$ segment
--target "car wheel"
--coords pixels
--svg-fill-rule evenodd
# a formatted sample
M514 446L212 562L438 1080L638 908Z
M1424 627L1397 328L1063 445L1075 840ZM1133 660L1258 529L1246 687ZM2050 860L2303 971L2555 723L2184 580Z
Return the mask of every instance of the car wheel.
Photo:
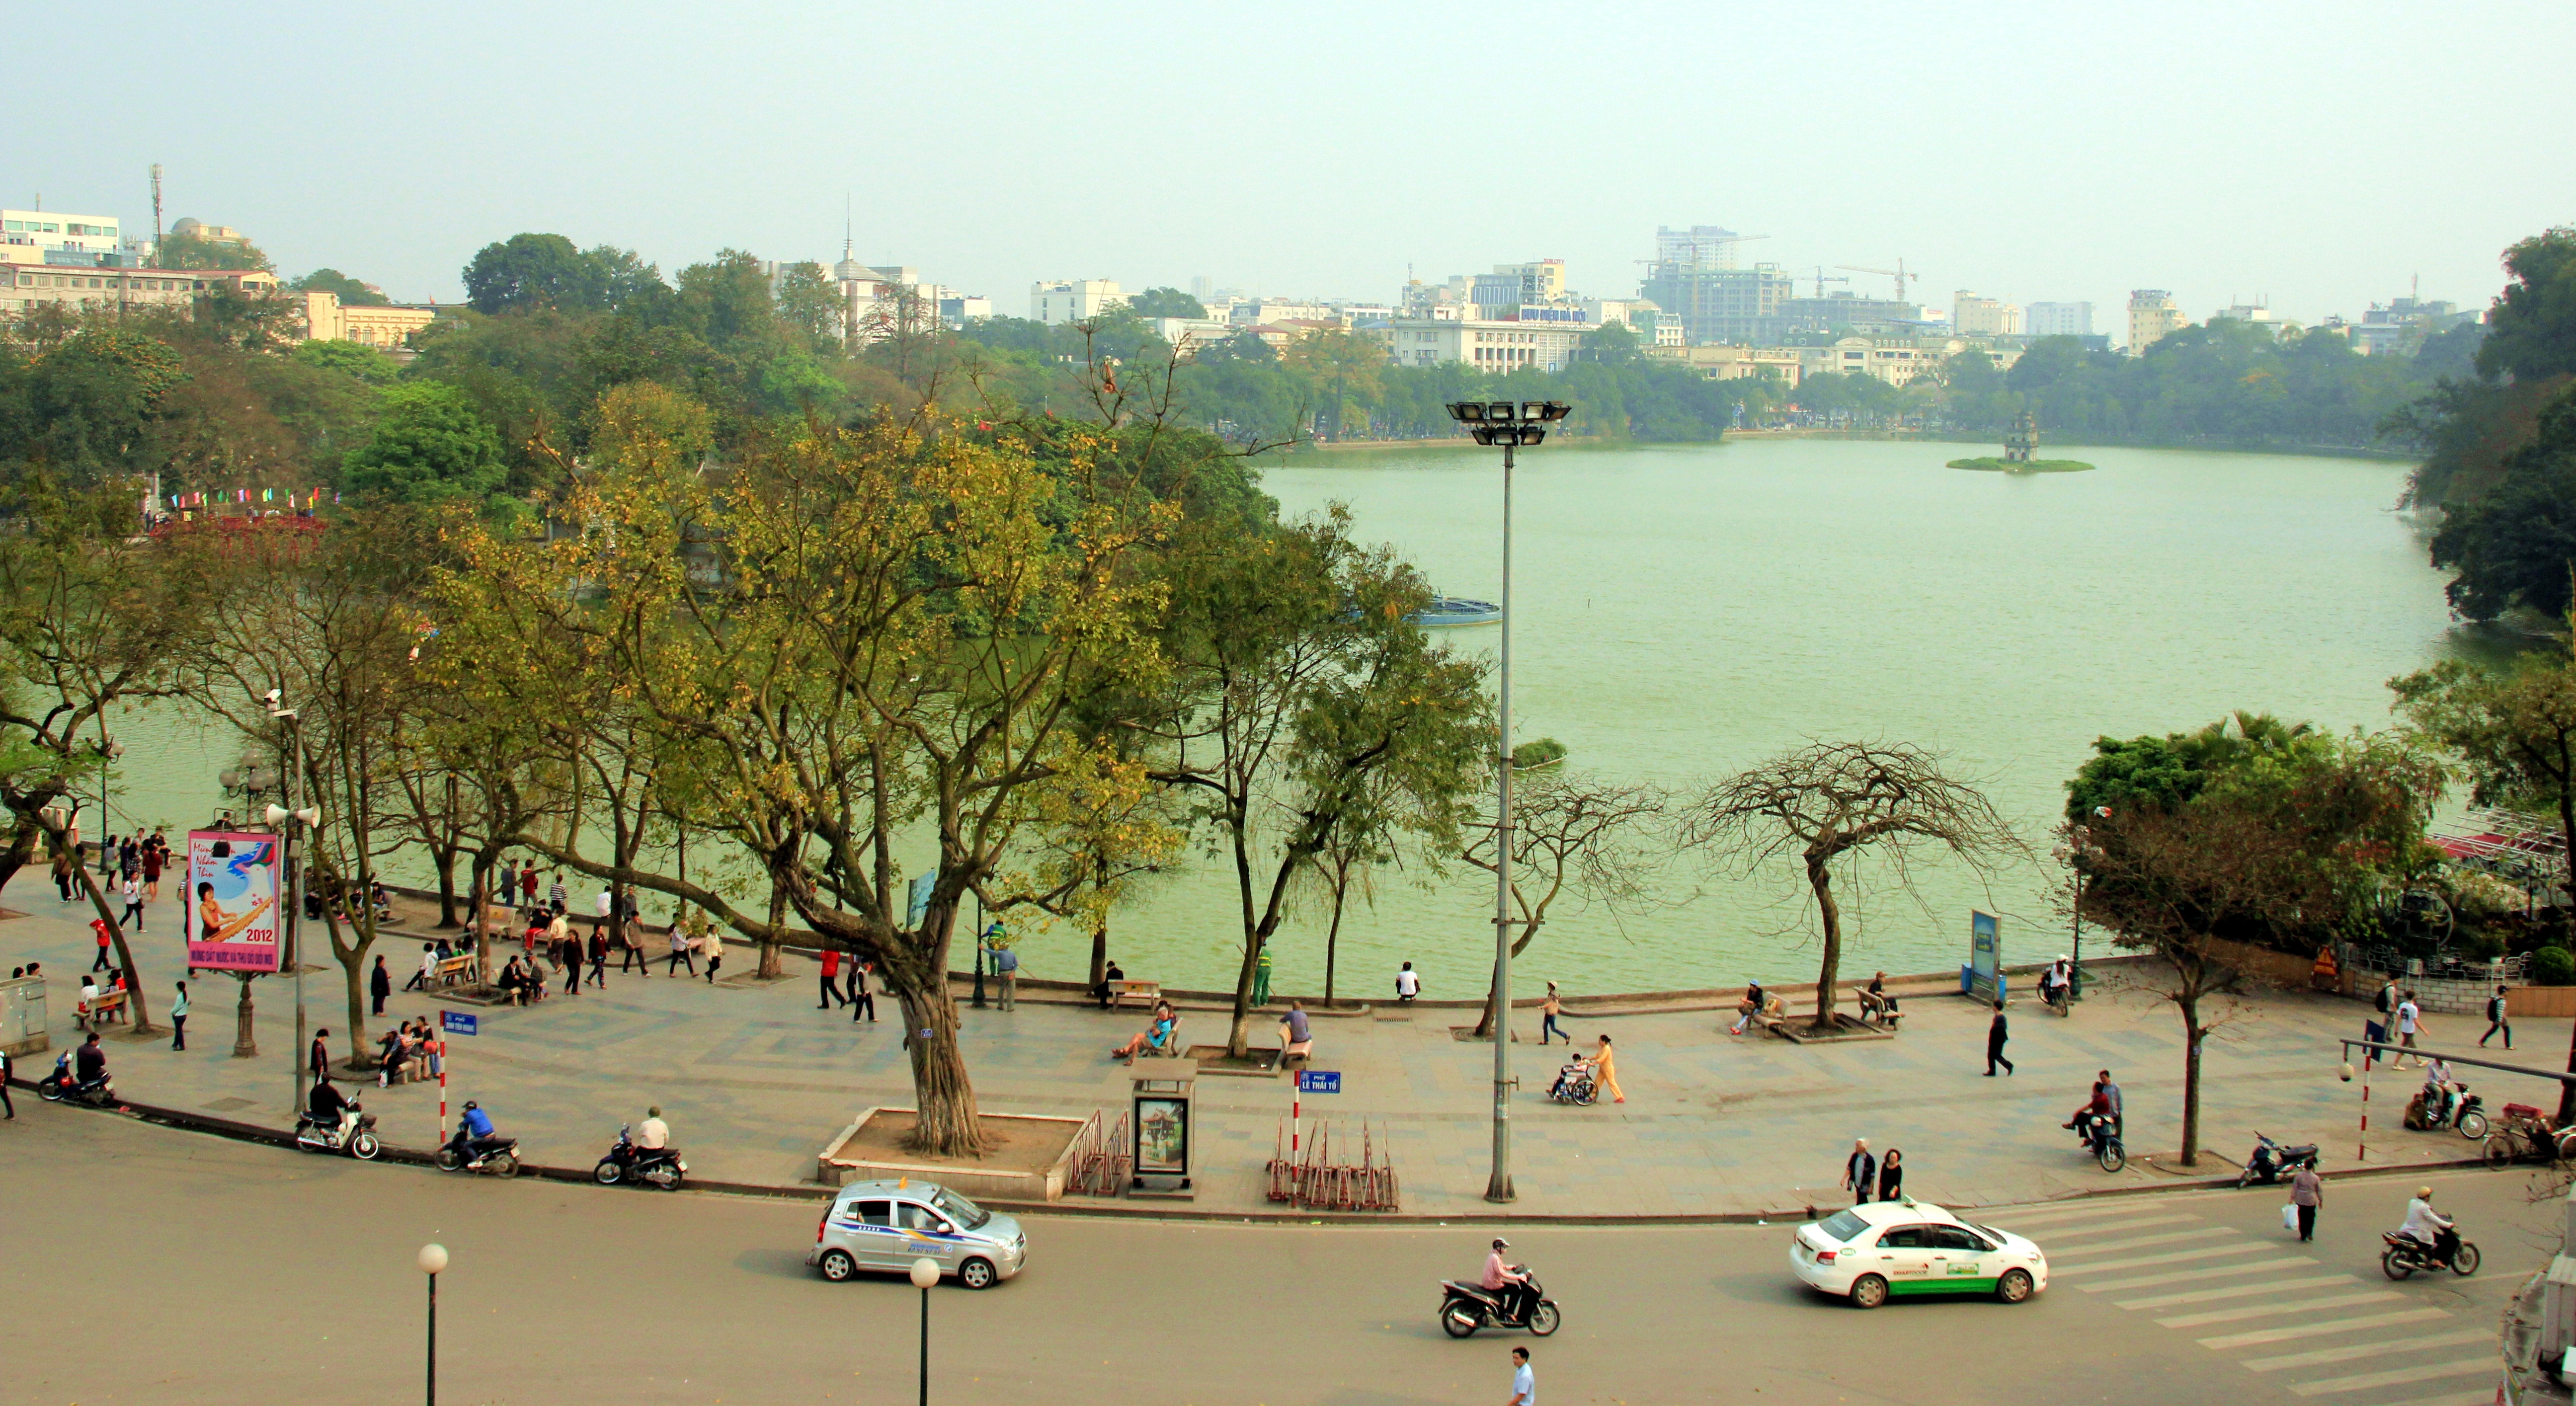
M1884 1278L1875 1274L1865 1274L1854 1282L1849 1293L1850 1302L1858 1309L1874 1309L1884 1304L1888 1297L1888 1283Z
M827 1281L837 1283L845 1282L855 1277L857 1270L855 1260L845 1251L836 1249L825 1252L819 1263L822 1274Z
M2033 1280L2031 1275L2023 1269L2016 1268L2007 1271L1998 1281L1996 1295L2001 1302L2008 1304L2018 1304L2030 1298L2033 1292Z
M594 1180L602 1186L613 1186L619 1183L623 1175L622 1168L612 1160L603 1160L594 1168Z
M381 1144L376 1135L370 1132L360 1132L353 1137L350 1146L350 1153L359 1160L374 1160L381 1152Z
M2125 1167L2125 1148L2118 1140L2114 1139L2105 1142L2097 1157L2098 1163L2106 1173L2117 1173Z
M2462 1241L2456 1250L2452 1263L2452 1267L2456 1275L2464 1277L2475 1273L2481 1261L2479 1251L2473 1243Z
M1561 1325L1561 1313L1557 1305L1551 1300L1542 1300L1531 1312L1529 1329L1534 1336L1543 1337L1552 1335Z
M2488 1168L2501 1168L2513 1161L2513 1151L2510 1138L2504 1134L2497 1134L2489 1137L2483 1142L2482 1159Z
M997 1277L994 1266L988 1260L978 1257L970 1257L961 1264L958 1273L958 1283L971 1290L982 1290L994 1283Z
M2470 1140L2481 1140L2488 1130L2488 1122L2483 1114L2473 1111L2462 1115L2458 1125L2458 1130L2463 1137Z
M2411 1263L2401 1258L2400 1253L2396 1248L2391 1247L2383 1253L2381 1262L2384 1275L2391 1280L2400 1281L2410 1278L2413 1271Z
M1445 1332L1454 1339L1462 1339L1473 1335L1482 1325L1482 1318L1478 1312L1464 1304L1454 1302L1444 1307L1441 1316L1441 1323Z
M503 1152L495 1155L491 1163L498 1176L505 1178L515 1178L521 1170L521 1164L514 1153Z

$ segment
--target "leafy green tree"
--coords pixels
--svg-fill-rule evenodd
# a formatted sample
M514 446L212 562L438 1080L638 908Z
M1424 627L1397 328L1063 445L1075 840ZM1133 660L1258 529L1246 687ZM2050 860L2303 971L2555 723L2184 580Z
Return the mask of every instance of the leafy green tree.
M338 372L376 386L389 385L400 373L400 364L375 348L348 341L325 339L314 339L299 343L293 354L295 360L306 365Z
M163 236L155 251L154 263L161 268L187 270L273 270L273 264L268 255L246 240L218 241L190 234L169 233Z
M2576 572L2576 388L2561 392L2543 408L2528 442L2503 457L2503 479L2487 492L2447 512L2431 543L2433 564L2457 573L2445 589L2452 606L2468 619L2491 620L2517 607L2549 619L2564 619L2575 596L2570 575Z
M463 271L462 280L473 308L488 315L516 308L552 308L565 311L596 310L608 303L608 271L559 234L523 233L479 250Z
M292 290L302 292L325 292L334 294L343 306L387 306L392 302L388 296L356 279L326 266L293 280L288 284Z
M1197 298L1172 287L1148 288L1127 298L1127 308L1139 318L1178 318L1205 319L1208 315L1206 308Z
M820 264L808 262L791 265L782 271L776 296L776 316L797 334L807 352L839 351L843 343L844 304L837 284Z
M479 504L501 488L506 478L499 439L465 394L454 387L436 382L413 382L394 387L385 394L383 412L371 441L347 456L341 478L347 490L416 506L461 501Z
M2206 773L2169 737L2144 735L2123 741L2104 735L2093 744L2096 755L2085 762L2068 785L2067 819L2081 825L2102 806L2119 810L2140 804L2168 808L2194 799L2207 781Z
M12 413L0 414L0 464L11 477L44 467L76 484L92 484L113 473L147 473L158 467L154 433L172 391L189 377L183 358L163 340L104 322L82 327L30 359L14 345L0 344L0 403Z
M2476 353L2478 373L2489 379L2535 380L2576 373L2576 227L2559 226L2513 244L2504 255L2504 265L2513 278L2496 300L2489 318L2490 330Z

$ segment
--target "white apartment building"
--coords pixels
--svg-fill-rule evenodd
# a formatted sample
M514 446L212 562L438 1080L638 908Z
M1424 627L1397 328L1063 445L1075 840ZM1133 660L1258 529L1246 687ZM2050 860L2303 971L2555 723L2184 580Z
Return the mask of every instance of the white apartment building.
M1461 362L1489 372L1503 373L1525 368L1554 372L1571 365L1588 327L1578 323L1564 324L1424 318L1394 321L1387 330L1390 361L1401 366L1429 366Z
M1226 319L1236 328L1293 321L1340 321L1339 310L1327 304L1308 300L1268 299L1238 299L1227 308Z
M1976 295L1968 290L1958 290L1954 296L1951 331L1960 336L2020 335L2023 328L2022 310L2017 306L1997 299Z
M2030 336L2093 336L2092 318L2094 305L2088 301L2069 302L2035 302L2023 308L2023 332Z
M1115 280L1070 280L1033 282L1030 295L1031 319L1051 326L1087 321L1126 303L1126 297Z
M2276 339L2286 333L2298 330L2298 324L2278 316L2264 303L2252 304L2238 303L2212 313L2210 322L2237 321L2262 327Z
M80 266L97 266L121 253L120 229L116 217L0 208L0 257L17 263Z
M167 305L188 306L197 294L220 288L249 292L276 292L280 284L274 274L253 270L168 270L153 268L100 268L38 262L0 262L0 315L18 314L48 302L105 308Z
M2188 324L2171 292L2164 290L2142 289L2132 291L2128 305L2128 351L2133 355L2141 354L2156 341Z

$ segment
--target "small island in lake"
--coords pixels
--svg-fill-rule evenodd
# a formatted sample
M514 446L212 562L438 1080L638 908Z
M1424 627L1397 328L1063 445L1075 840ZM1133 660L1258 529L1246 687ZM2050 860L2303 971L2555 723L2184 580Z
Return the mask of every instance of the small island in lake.
M1999 457L1988 456L1949 461L1949 467L1956 469L2021 473L2052 473L2086 471L2095 468L2091 463L2071 460L2032 460L2014 461Z
M2094 468L2093 464L2071 460L2045 460L2034 458L2038 437L2035 415L2026 410L2016 417L2006 435L2003 455L1962 459L1950 461L1949 468L2016 473L2044 473L2085 471Z

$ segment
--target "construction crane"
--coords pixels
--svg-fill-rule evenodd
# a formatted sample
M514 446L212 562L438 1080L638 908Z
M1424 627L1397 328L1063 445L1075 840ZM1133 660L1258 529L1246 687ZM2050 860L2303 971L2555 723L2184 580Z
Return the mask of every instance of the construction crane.
M1823 266L1817 266L1815 274L1816 290L1815 296L1820 299L1826 296L1825 286L1827 282L1846 284L1852 282L1848 277L1829 277L1825 274Z
M1895 269L1887 269L1845 265L1836 267L1849 271L1889 276L1896 280L1896 301L1903 302L1907 300L1907 284L1909 280L1919 280L1920 275L1908 272L1905 267L1905 261L1900 258Z

